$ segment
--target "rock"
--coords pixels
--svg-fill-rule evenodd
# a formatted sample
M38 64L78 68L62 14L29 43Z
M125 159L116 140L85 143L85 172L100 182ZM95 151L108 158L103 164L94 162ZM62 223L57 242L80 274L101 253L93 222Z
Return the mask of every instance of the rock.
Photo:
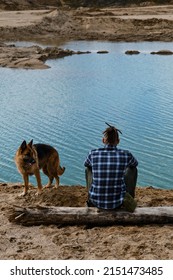
M109 52L105 50L101 50L96 52L99 54L105 54L109 53Z
M11 45L1 44L0 47L0 66L3 67L15 68L32 69L45 69L50 68L49 66L44 63L49 59L54 59L76 54L82 54L91 53L89 52L83 52L79 51L75 52L76 51L66 49L66 50L56 47L50 47L42 48L38 46L24 47L16 47L15 45Z
M135 50L127 50L125 53L125 54L130 55L135 55L141 53L139 51Z
M153 54L154 56L154 54L161 55L173 55L173 52L169 50L159 50L161 51L154 52L154 51L149 54Z

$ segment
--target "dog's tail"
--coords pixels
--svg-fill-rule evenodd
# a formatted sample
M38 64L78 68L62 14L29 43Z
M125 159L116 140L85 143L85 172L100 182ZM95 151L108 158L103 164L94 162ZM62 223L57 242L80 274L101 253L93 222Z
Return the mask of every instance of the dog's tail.
M65 167L63 167L59 166L58 171L58 175L60 176L64 173L65 169Z

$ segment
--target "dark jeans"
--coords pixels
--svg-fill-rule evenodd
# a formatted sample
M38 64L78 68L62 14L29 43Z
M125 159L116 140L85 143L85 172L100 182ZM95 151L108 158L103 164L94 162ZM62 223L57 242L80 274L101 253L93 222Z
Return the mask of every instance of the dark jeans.
M134 199L135 195L135 190L137 181L138 171L136 167L128 167L125 172L125 176L124 176L126 187L126 192L128 192Z
M128 192L134 199L135 195L135 190L137 181L138 171L136 167L128 167L125 172L124 178L125 180L126 188L126 192ZM89 200L89 191L91 187L92 181L92 169L88 167L85 170L86 183L87 187L88 195L88 202Z

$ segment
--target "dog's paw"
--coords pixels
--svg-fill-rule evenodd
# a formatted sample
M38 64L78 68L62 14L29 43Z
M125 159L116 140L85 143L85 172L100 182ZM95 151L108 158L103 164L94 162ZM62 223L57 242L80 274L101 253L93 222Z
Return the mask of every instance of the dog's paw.
M42 194L42 190L38 190L40 191L37 191L35 195L38 196Z
M18 197L22 197L26 196L27 192L22 192L22 193L18 195Z
M53 186L52 184L48 184L44 186L43 189L50 188L54 187Z

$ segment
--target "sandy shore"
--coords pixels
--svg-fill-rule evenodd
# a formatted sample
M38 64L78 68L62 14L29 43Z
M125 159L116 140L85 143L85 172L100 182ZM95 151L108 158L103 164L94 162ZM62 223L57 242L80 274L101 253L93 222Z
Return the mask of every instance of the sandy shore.
M56 49L54 47L50 48L45 51L37 46L32 47L16 47L14 43L9 46L10 42L14 42L23 40L26 41L38 42L55 46L63 42L71 40L104 40L133 42L136 41L167 41L171 42L173 39L173 5L166 6L153 6L121 8L110 7L104 8L87 8L67 9L63 8L38 10L12 11L6 11L0 10L0 66L4 67L32 69L46 69L50 67L45 63L48 58L56 58L73 54L68 52Z
M173 259L173 226L171 225L119 226L104 227L68 226L64 227L52 225L46 226L26 227L10 223L8 219L9 210L13 205L30 206L38 205L49 206L84 206L86 199L86 191L85 187L79 186L61 186L58 190L52 189L43 190L43 193L39 196L35 196L36 189L31 188L29 194L25 197L18 197L22 190L21 184L10 184L0 183L0 214L1 218L0 229L1 238L0 241L0 259L77 259L138 259L142 260L149 259ZM125 41L173 41L173 6L169 6L156 6L144 7L93 9L83 8L79 8L75 10L63 9L28 11L0 11L0 65L4 67L24 67L20 65L39 68L45 67L44 62L50 54L55 55L52 50L47 54L43 55L38 47L20 49L14 46L9 46L3 44L6 43L21 40L49 43L56 43L69 40L102 40ZM150 187L137 189L136 198L139 206L152 206L173 205L173 190L157 190ZM32 62L25 60L29 58Z
M40 196L35 196L36 190L32 187L28 195L24 197L20 197L23 187L19 184L4 184L0 183L0 203L1 215L0 232L1 236L0 245L0 259L28 259L32 260L37 259L93 259L137 259L141 260L152 259L173 259L173 226L168 224L162 225L126 226L121 225L102 227L72 226L58 226L54 225L46 226L43 225L39 226L26 227L10 223L8 219L9 215L9 211L13 205L22 206L26 207L39 205L44 206L77 206L75 207L85 206L86 196L86 188L82 186L60 186L58 190L53 188L49 189L44 189ZM152 206L173 205L173 190L157 190L150 187L137 189L136 197L139 207L144 206Z
M172 29L173 23L173 5L165 6L134 7L124 8L91 8L79 8L74 10L70 9L62 9L30 11L0 11L0 36L1 40L37 40L50 41L55 42L59 40L69 40L73 39L84 40L104 40L127 41L144 41L148 40L153 41L172 41L173 37Z
M50 67L44 63L53 53L55 58L64 56L62 54L55 56L55 52L54 47L50 48L46 53L42 50L34 48L20 47L4 45L4 43L14 42L22 40L42 43L56 46L60 43L71 40L104 40L133 42L136 41L167 41L171 42L173 39L173 5L166 6L159 6L119 8L92 8L62 9L62 8L42 10L12 11L0 11L0 66L5 67L18 68L45 69Z

